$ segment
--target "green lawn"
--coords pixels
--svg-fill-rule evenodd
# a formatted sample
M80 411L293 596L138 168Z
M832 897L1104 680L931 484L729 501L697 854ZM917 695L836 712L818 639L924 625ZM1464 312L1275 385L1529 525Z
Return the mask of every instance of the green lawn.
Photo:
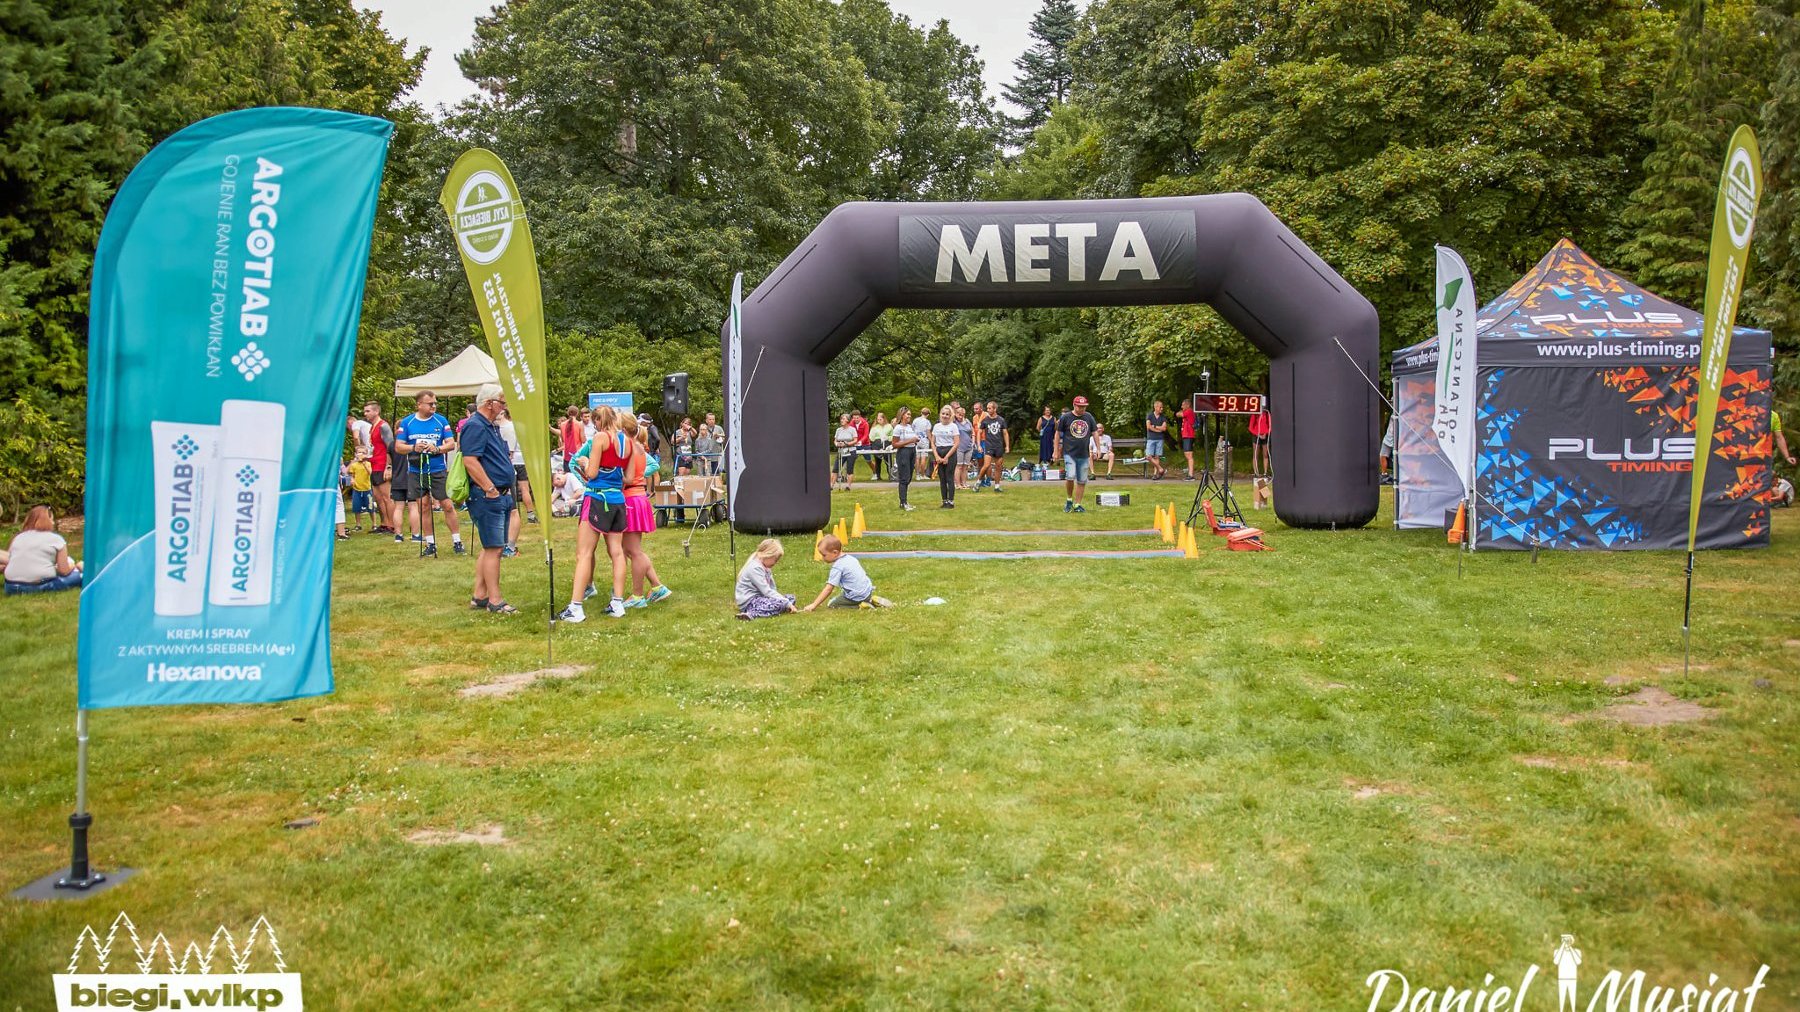
M1565 931L1588 953L1583 978L1641 967L1653 981L1745 984L1761 962L1773 967L1757 1009L1800 1005L1800 605L1800 511L1777 511L1774 549L1702 555L1696 586L1695 672L1681 675L1681 558L1674 553L1480 554L1459 565L1439 534L1372 527L1333 534L1269 526L1273 554L1232 554L1203 534L1201 560L871 561L876 586L901 608L734 622L725 531L657 533L651 547L676 597L648 611L556 630L556 660L586 669L506 698L464 699L456 689L544 664L544 569L537 541L503 571L518 617L466 612L471 565L364 536L339 548L334 621L337 693L277 706L100 711L91 720L96 863L141 869L133 881L92 901L43 905L0 899L0 1007L45 1008L77 932L120 911L178 941L268 915L312 1008L1127 1007L1365 1009L1372 970L1398 968L1420 986L1514 984L1530 962L1545 968L1525 1008L1554 1009L1552 947ZM73 779L75 596L0 601L0 646L11 659L0 716L0 886L20 886L64 861ZM962 497L957 510L899 513L887 488L833 497L840 514L863 502L872 527L1147 527L1150 495L1191 496L1181 482L1130 488L1144 505L1065 517L1058 485ZM1599 709L1648 684L1713 709L1706 722L1646 729L1592 719ZM776 579L805 602L823 581L807 538L792 538ZM409 832L502 825L507 845L418 846ZM1055 540L879 539L866 547L1054 547ZM573 549L570 522L558 521L560 608ZM1081 538L1078 548L1150 547L1148 538Z

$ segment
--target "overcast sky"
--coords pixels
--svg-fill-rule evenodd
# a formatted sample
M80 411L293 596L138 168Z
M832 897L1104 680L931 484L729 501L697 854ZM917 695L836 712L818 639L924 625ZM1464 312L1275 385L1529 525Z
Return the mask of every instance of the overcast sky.
M460 75L453 56L469 45L475 18L491 9L494 0L354 0L359 7L382 11L384 25L392 35L407 39L409 51L425 45L432 50L415 97L429 107L453 103L474 93L473 86ZM1013 61L1029 43L1029 21L1040 6L1040 0L889 0L889 7L918 24L932 24L941 19L949 20L952 31L966 43L975 47L985 66L984 78L991 98L1000 103L999 86L1013 77Z

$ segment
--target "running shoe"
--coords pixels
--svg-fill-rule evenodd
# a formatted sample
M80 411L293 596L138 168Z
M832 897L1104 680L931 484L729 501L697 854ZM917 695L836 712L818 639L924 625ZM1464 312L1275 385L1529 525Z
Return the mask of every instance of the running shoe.
M632 596L624 600L623 604L625 608L632 609L639 609L648 607L648 602L646 598L637 596Z
M508 558L517 557L519 553L515 546L504 546L502 552L502 558Z
M459 555L466 554L466 547L462 542L458 541L459 542L454 542L453 547L454 554Z
M433 558L437 557L437 546L434 544L427 544L421 553L421 557L429 557Z
M665 585L660 585L649 593L645 599L647 604L653 604L663 600L672 595L672 590Z
M1077 513L1085 513L1085 509L1083 505L1079 504L1075 504L1070 512Z
M615 619L625 617L626 613L625 605L623 600L615 597L611 599L607 609L608 616Z
M578 624L586 620L585 611L582 605L578 603L571 603L558 615L557 620L574 624Z
M1066 500L1062 512L1069 513L1073 511L1073 504L1072 500Z

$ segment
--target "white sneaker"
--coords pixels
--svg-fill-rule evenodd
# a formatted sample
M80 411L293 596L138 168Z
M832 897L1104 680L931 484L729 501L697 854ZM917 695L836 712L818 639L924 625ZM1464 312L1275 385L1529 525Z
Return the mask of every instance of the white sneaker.
M624 603L620 598L612 598L607 610L608 616L614 618L623 618L626 614Z
M585 621L585 611L582 605L578 603L570 603L558 616L558 621L574 624L578 624Z
M915 507L910 504L902 504L901 508L903 511L910 512L915 510Z

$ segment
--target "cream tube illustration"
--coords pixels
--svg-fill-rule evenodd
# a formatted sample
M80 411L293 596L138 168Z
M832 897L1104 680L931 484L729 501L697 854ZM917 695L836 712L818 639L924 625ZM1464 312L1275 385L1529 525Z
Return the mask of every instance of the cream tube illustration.
M215 506L209 601L214 606L265 606L270 603L280 491L286 407L274 402L226 400L221 406Z
M219 427L151 420L155 482L155 552L154 613L159 616L195 616L202 613L207 596L208 563L211 553Z

